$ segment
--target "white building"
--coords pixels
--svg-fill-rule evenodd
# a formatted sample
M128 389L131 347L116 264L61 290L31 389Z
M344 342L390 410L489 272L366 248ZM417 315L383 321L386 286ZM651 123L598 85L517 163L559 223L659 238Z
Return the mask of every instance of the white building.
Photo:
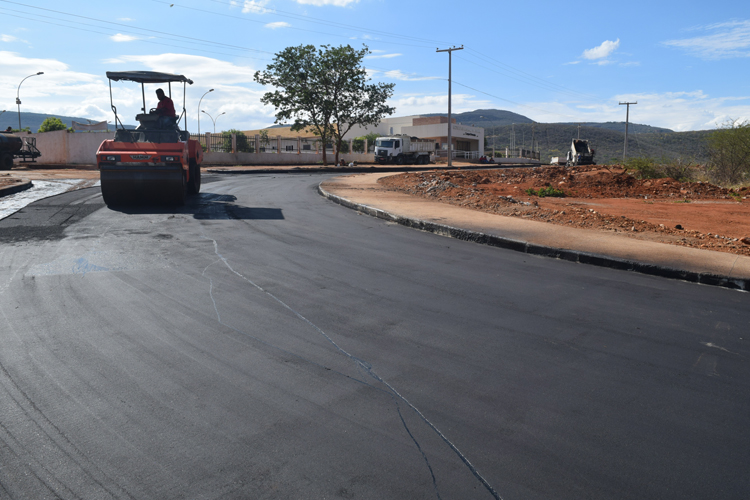
M374 132L382 136L398 134L405 134L422 139L433 139L440 150L448 151L448 120L446 116L422 116L416 115L414 116L389 118L383 119L377 127L363 127L355 126L345 135L345 139L350 140ZM458 124L454 118L451 133L454 152L463 152L465 156L482 156L484 149L484 128Z

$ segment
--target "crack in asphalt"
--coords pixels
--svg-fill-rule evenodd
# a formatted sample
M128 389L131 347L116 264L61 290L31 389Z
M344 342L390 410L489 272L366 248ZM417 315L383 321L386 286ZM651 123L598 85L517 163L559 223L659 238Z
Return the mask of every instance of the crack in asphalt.
M337 344L327 333L272 293L234 269L229 262L219 251L219 246L216 240L203 234L202 237L213 242L214 251L219 260L207 265L203 272L204 277L207 269L220 261L234 274L251 285L258 290L271 298L299 319L310 326L321 335L342 354L350 359L370 377L388 388L387 392L394 398L399 416L403 426L421 454L431 474L433 485L437 498L441 500L435 475L428 458L408 426L403 416L398 400L400 400L415 412L424 423L428 425L457 456L475 477L496 500L502 500L502 498L469 460L421 411L384 379L377 374L370 363L350 353ZM209 278L209 291L219 323L235 330L234 328L221 322L219 312L213 294L213 281ZM364 381L359 381L369 386L375 388Z

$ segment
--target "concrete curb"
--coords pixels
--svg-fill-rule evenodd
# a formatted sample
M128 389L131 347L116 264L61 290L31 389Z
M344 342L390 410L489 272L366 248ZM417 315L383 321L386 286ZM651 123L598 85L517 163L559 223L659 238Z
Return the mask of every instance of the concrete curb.
M27 179L19 179L22 181L13 185L4 187L0 187L0 198L26 190L32 187L33 183Z
M516 251L532 255L555 258L567 261L641 273L649 275L744 291L750 290L750 279L736 278L708 273L701 273L612 257L605 255L555 248L485 233L477 232L393 214L377 208L357 203L328 192L319 183L318 192L324 197L343 206L374 217L397 223L404 226L448 237Z
M418 167L402 166L385 167L377 166L335 167L290 168L271 168L257 169L227 170L217 166L206 168L204 172L223 174L268 174L293 173L297 174L314 173L335 173L346 174L350 173L401 172L427 171L434 170L476 170L506 168L535 167L540 166L529 164L488 165L454 166L449 168L446 166L438 166L433 164Z

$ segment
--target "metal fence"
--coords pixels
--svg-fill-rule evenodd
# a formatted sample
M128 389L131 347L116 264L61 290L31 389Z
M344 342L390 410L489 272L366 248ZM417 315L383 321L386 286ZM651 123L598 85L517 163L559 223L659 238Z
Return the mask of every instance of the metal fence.
M236 152L255 153L300 154L320 154L323 150L322 141L316 137L283 137L279 136L266 138L261 136L247 136L243 134L232 134L224 132L217 134L208 133L204 134L191 134L190 138L199 142L205 152L220 152L229 153ZM347 153L351 149L364 151L364 140L362 145L351 144L352 141L347 141L342 144L341 152ZM325 145L326 152L331 153L335 152L334 144L329 143ZM372 147L367 148L372 151Z

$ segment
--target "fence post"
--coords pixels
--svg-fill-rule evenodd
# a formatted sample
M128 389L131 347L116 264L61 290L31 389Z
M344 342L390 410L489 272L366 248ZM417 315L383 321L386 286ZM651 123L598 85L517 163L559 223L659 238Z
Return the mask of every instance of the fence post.
M259 154L260 152L260 138L258 134L256 134L254 140L255 144L255 148L254 149L256 154Z
M281 136L279 135L277 135L277 154L281 154Z
M301 154L301 139L298 135L297 140L297 153L298 155Z
M213 148L212 149L211 138L211 134L210 132L206 132L206 140L207 150L208 152L212 152Z
M232 133L231 137L231 141L232 153L237 153L237 138L235 133Z

